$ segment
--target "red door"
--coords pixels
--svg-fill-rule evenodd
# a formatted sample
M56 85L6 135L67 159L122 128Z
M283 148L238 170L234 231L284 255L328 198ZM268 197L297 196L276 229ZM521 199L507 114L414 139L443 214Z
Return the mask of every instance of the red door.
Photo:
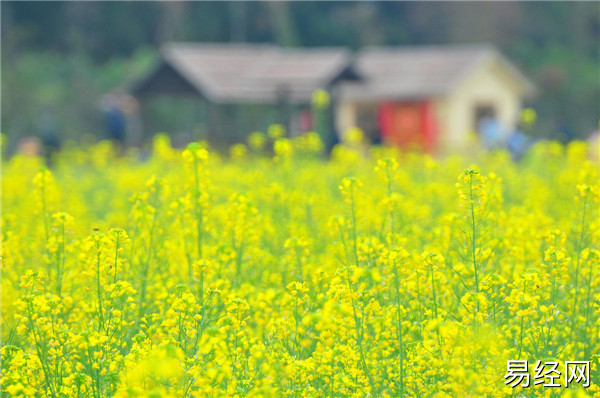
M379 108L379 125L382 141L387 144L400 147L406 149L418 149L428 151L433 151L436 142L436 125L431 102L429 101L415 101L398 103L390 102L382 103Z

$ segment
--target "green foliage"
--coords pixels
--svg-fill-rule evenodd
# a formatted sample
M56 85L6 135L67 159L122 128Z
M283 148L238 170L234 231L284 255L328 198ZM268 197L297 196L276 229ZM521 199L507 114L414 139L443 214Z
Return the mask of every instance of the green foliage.
M98 102L101 95L110 90L118 88L150 68L153 63L155 54L146 48L141 48L130 58L114 59L102 65L98 65L85 53L63 55L55 52L23 53L9 60L9 67L3 67L3 81L2 88L3 108L2 131L7 134L9 149L17 144L18 139L26 135L41 136L44 129L53 129L61 139L75 139L86 133L101 134L103 126Z
M574 137L583 138L598 126L600 104L599 55L600 14L596 3L480 2L436 4L425 2L294 2L277 4L272 2L88 2L6 2L2 8L2 99L3 111L2 130L11 138L37 133L41 113L52 113L62 137L76 138L85 132L101 133L103 125L97 106L98 97L108 90L131 81L151 64L154 49L163 42L175 40L213 42L273 42L285 46L346 46L353 49L369 45L414 45L492 42L536 83L540 95L528 104L537 110L542 121L534 131L536 135L566 140L565 131L571 130ZM173 131L171 121L153 117L153 121ZM164 112L171 114L176 105L168 105Z

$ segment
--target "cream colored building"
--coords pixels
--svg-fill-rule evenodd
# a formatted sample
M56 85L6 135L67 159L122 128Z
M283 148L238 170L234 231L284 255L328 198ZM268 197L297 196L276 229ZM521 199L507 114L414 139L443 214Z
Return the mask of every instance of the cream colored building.
M497 121L498 133L494 138L499 146L515 127L523 99L534 92L533 85L496 50L488 46L438 46L366 48L354 54L345 48L280 48L272 45L250 44L170 43L160 48L161 59L157 67L135 85L131 91L137 97L145 101L154 96L168 95L196 100L202 129L207 132L203 138L215 143L242 142L250 131L263 131L272 123L284 124L294 134L317 128L311 109L311 98L316 89L326 90L331 93L331 107L327 116L327 125L321 132L329 146L335 144L334 131L339 135L351 127L361 127L372 142L381 142L402 147L419 146L431 152L445 152L465 148L473 131L478 131L484 116Z
M502 146L517 124L524 99L535 94L534 85L494 48L487 46L445 46L439 47L366 48L356 55L354 69L362 79L357 82L342 82L334 89L337 97L336 126L339 133L351 127L361 127L372 141L382 141L393 145L406 146L415 145L436 152L451 152L466 148L478 135L481 145ZM482 132L484 118L486 122L492 120L495 128ZM490 134L486 131L495 131L491 142L487 142Z

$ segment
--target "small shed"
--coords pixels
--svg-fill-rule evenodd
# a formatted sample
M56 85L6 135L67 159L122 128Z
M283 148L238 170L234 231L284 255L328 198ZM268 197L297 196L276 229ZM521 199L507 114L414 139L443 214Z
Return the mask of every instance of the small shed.
M361 127L372 141L380 141L404 147L418 146L427 150L446 152L462 148L469 142L471 133L481 134L482 120L492 120L497 123L496 144L502 143L517 125L523 100L536 92L533 84L493 47L484 45L457 46L392 47L388 48L368 47L356 54L354 68L363 80L356 82L343 82L336 88L339 101L336 116L336 122L339 132L353 126Z
M207 116L209 139L215 142L228 143L243 139L245 135L254 130L264 130L269 123L279 123L290 126L301 111L309 109L313 92L318 89L331 90L339 81L359 79L352 69L352 54L344 48L282 48L272 45L250 44L221 44L171 43L163 46L160 51L160 62L157 68L132 88L132 94L141 99L159 95L188 96L199 98ZM333 113L330 120L333 126Z

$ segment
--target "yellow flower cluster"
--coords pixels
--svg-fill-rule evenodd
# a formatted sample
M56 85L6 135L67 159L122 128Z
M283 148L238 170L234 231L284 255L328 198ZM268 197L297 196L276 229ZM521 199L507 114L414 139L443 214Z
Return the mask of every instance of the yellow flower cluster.
M135 150L119 158L107 142L84 148L71 147L56 156L52 170L43 169L41 159L16 156L2 164L2 396L51 397L427 397L558 396L567 391L574 396L599 395L600 305L600 225L598 213L598 163L588 160L585 144L539 143L521 164L514 164L506 153L476 154L470 160L452 156L440 161L423 154L401 153L393 149L337 146L330 161L320 158L323 145L316 133L288 140L281 126L275 126L267 134L253 133L247 146L237 145L226 160L197 142L182 151L172 148L166 135L156 137L151 158L141 161ZM591 361L592 386L546 389L540 385L512 388L504 383L508 360ZM315 100L319 107L328 99L321 93Z

